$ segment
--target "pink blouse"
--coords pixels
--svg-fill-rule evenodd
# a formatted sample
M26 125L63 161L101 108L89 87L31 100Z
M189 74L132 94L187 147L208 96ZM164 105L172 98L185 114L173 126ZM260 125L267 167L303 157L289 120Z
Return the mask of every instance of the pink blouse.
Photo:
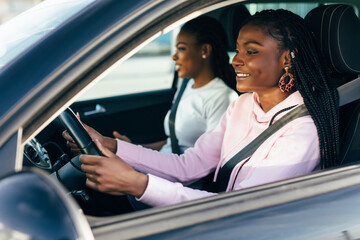
M302 104L303 100L299 92L295 92L269 111L265 113L260 106L256 92L243 94L229 106L216 128L209 132L205 133L198 139L193 148L189 148L181 155L162 153L135 145L119 140L117 142L117 155L127 162L138 171L148 174L149 178L148 185L143 195L139 200L151 206L163 206L214 195L217 194L190 188L185 186L205 176L216 169L214 178L216 179L218 171L223 165L267 128L272 117L280 110L298 104ZM239 172L239 168L246 159L239 162L232 172L226 191L232 191L281 180L309 173L318 166L320 157L317 130L311 116L305 116L296 119L287 124L270 137L259 147ZM288 112L286 111L277 116L274 122Z

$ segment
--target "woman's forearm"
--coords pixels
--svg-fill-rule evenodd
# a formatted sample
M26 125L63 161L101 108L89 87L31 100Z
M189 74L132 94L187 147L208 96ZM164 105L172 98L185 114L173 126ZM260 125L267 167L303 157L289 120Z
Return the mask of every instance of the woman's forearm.
M155 142L153 143L145 144L141 144L143 147L159 151L166 143L166 140L162 140L162 141Z

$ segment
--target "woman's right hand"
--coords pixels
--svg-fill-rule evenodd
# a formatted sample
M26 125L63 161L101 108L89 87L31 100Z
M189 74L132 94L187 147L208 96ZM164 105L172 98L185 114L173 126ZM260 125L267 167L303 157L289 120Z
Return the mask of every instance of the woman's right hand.
M123 141L131 143L131 140L127 137L128 136L122 135L118 132L117 131L113 131L113 136L118 139Z
M142 196L146 189L148 184L148 176L135 170L121 158L110 151L99 142L95 140L95 143L103 155L104 156L98 156L82 154L79 159L82 164L81 168L83 172L85 172L87 177L86 184L89 187L99 191L115 195L132 195L139 198Z
M116 152L117 148L117 144L115 139L110 138L102 136L99 132L83 123L82 123L89 135L92 139L93 141L97 140L104 146L110 150L114 153ZM66 144L75 155L80 154L81 152L79 148L73 139L70 135L66 129L62 134L62 135L67 142Z

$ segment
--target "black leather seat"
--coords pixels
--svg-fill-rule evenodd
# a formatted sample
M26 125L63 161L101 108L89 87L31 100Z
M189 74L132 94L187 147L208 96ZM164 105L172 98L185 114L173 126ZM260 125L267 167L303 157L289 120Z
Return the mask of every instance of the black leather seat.
M222 10L219 17L219 20L223 26L227 34L229 51L235 51L236 49L236 43L238 35L239 32L241 27L244 20L251 16L247 8L243 5L239 5L235 6L231 6Z
M241 27L244 20L251 16L247 8L243 5L234 5L236 6L231 6L215 10L206 14L207 16L212 17L218 20L222 25L227 35L228 43L228 51L233 53L236 49L236 43L239 31ZM230 69L233 74L233 78L231 82L225 82L228 86L236 91L236 75L234 70L231 64L228 65Z
M309 12L305 18L310 28L318 41L318 45L323 53L326 62L329 67L330 74L333 84L337 87L358 77L360 73L360 21L351 6L342 4L334 4L320 6ZM360 100L357 100L340 107L340 147L339 164L342 165L360 161ZM359 80L352 83L360 84ZM360 96L360 91L355 95ZM342 100L340 95L340 102Z

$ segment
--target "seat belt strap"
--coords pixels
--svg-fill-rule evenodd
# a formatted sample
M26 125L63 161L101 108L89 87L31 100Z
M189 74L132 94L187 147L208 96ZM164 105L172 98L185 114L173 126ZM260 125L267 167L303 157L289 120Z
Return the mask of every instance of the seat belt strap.
M359 77L355 79L337 88L337 89L339 93L339 106L342 106L346 104L354 101L359 99L360 87L360 77Z
M180 154L180 148L178 142L178 140L175 133L175 119L178 106L178 105L183 94L190 79L188 78L184 78L178 93L174 102L171 107L169 118L169 128L171 144L172 152L178 154Z
M292 110L269 127L250 143L240 151L231 158L223 167L219 169L216 182L210 183L208 187L205 187L205 190L212 192L225 192L229 182L229 180L232 172L235 166L241 161L247 158L251 157L252 154L259 148L261 144L273 134L285 125L295 119L304 116L309 115L308 111L304 104L303 104Z

